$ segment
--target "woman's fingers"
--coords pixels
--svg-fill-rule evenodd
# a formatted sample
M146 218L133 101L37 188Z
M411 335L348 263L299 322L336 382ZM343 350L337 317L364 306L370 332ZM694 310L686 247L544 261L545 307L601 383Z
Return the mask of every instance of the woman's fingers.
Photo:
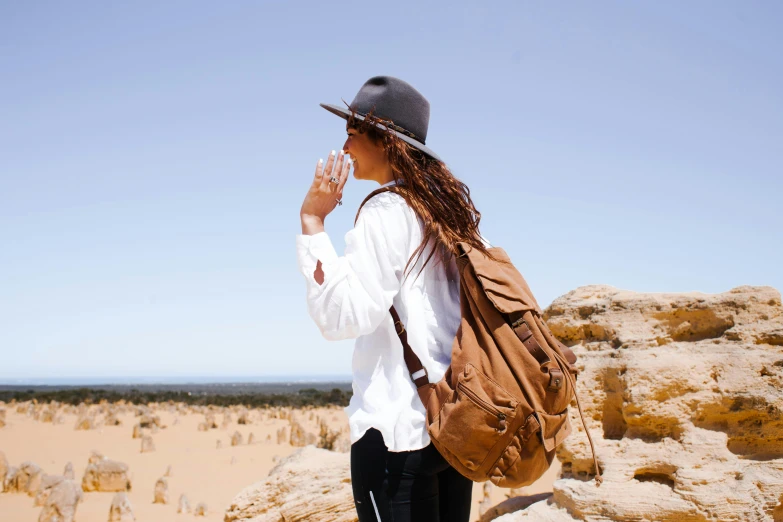
M323 160L319 159L316 166L314 180L314 184L320 183L324 171Z
M321 188L325 190L329 188L330 179L332 175L335 159L336 153L332 149L326 162L324 173L321 180Z
M338 176L339 182L337 189L337 192L342 195L343 188L347 181L349 174L351 166L351 162L345 157L344 163L340 172Z

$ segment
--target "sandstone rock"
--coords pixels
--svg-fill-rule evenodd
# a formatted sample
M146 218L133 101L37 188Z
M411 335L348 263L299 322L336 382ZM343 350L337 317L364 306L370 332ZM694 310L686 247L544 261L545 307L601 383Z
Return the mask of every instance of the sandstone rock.
M255 443L255 437L253 433L251 432L248 437L248 439L247 444L250 445Z
M142 437L143 433L140 424L136 424L133 426L132 437L133 439L137 439Z
M95 464L100 462L106 459L106 457L101 453L95 450L91 450L91 455L88 460L88 464Z
M44 505L54 487L64 480L66 480L65 476L57 475L51 475L43 474L39 485L34 495L34 506L39 507Z
M351 484L349 455L307 446L281 460L270 472L267 478L246 488L235 497L224 517L224 522L244 521L261 522L278 522L282 520L299 520L341 522L356 522L356 515Z
M337 441L341 434L337 431L330 430L326 422L322 422L319 427L319 439L316 445L317 447L329 450L335 450Z
M82 481L82 488L85 492L98 491L116 491L118 492L131 490L131 482L128 473L128 466L124 463L106 459L97 462L89 463L85 471Z
M276 433L277 437L277 444L284 444L289 442L287 434L286 427L280 427L282 428L278 429Z
M0 450L0 492L3 492L5 488L5 482L8 474L9 466L6 458L4 453Z
M579 356L577 387L588 428L593 436L605 481L598 489L592 479L595 473L586 438L575 406L570 409L574 433L557 449L563 472L561 478L554 483L552 499L531 505L528 509L499 517L497 521L536 520L581 520L740 521L773 519L783 488L783 347L777 339L783 325L783 309L779 292L769 287L740 287L721 294L685 293L636 293L605 286L587 286L575 290L555 300L544 315L553 333Z
M109 512L108 522L132 522L136 521L133 511L131 503L129 498L125 492L116 492L112 500Z
M155 447L153 439L150 435L143 435L141 441L141 453L155 452Z
M483 483L482 489L483 497L480 501L479 506L479 516L483 518L486 513L492 506L492 502L491 497L492 489L494 485L488 481Z
M161 423L159 416L155 416L151 414L143 414L139 419L138 425L142 428L152 428L156 427L161 428Z
M527 508L533 504L551 499L552 493L547 492L527 496L521 495L514 495L499 504L490 507L480 516L480 522L501 521L508 519L502 515L518 512ZM509 516L508 521L514 518ZM573 520L570 516L567 520Z
M242 409L241 409L238 415L237 423L242 425L246 425L251 423L250 420L250 415L248 410L244 408Z
M79 417L76 422L74 428L76 430L90 430L95 429L98 425L96 420L93 416L89 415L85 415Z
M172 471L172 467L173 466L169 465L166 470L164 474L165 477L170 477L173 475Z
M206 503L200 502L202 503L197 504L197 505L194 511L194 516L206 516L208 513L208 507Z
M78 504L83 497L83 493L76 482L71 480L63 480L52 489L38 518L38 522L73 522Z
M185 494L181 494L178 503L177 513L191 513L191 508L189 502Z
M4 408L0 408L0 428L3 428L6 424L6 409Z
M302 447L307 445L305 429L298 422L294 421L290 421L291 430L289 443L295 447Z
M169 499L168 490L168 483L166 478L159 478L155 485L154 496L153 504L154 503L168 504Z
M231 440L231 446L237 446L242 444L242 436L240 432L237 431L232 435Z
M68 462L65 467L63 472L63 476L67 479L71 480L75 480L75 476L73 466L71 462Z
M43 411L42 411L40 416L38 420L41 422L46 423L53 423L54 419L56 415L56 410L47 409Z
M9 471L6 481L5 492L26 493L33 497L41 483L43 476L43 472L39 466L32 462L26 461L21 464L18 469L13 468L13 475Z

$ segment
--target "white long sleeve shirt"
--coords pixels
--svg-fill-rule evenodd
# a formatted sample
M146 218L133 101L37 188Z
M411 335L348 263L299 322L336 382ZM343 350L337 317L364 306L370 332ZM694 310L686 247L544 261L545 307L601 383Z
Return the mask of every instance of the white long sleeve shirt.
M349 418L351 444L359 440L371 426L379 430L389 451L398 452L424 448L431 442L425 424L425 411L404 361L402 345L396 333L389 311L393 303L407 331L409 344L427 370L430 382L436 382L442 378L450 364L452 344L460 321L459 274L453 258L444 262L435 254L419 276L419 270L429 254L429 248L414 264L410 274L403 283L403 268L422 240L423 225L402 197L389 191L375 196L363 206L355 227L345 235L346 250L343 257L338 257L326 232L296 236L298 264L307 284L307 301L309 313L327 340L356 339L352 360L353 394L349 406L344 409ZM313 277L319 259L322 265L324 280L320 286Z

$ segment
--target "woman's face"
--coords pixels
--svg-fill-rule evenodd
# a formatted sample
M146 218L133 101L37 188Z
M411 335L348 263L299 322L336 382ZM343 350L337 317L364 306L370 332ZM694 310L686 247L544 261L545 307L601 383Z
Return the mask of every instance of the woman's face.
M383 177L386 171L385 167L388 162L385 151L380 142L374 143L369 137L367 133L361 133L354 128L347 127L348 138L343 146L343 150L352 158L353 166L353 174L354 178L368 180L377 180Z

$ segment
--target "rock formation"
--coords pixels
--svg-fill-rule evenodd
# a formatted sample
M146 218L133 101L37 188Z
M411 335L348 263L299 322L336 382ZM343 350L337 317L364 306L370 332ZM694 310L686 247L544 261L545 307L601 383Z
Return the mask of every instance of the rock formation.
M348 455L309 446L305 446L279 462L270 472L267 478L246 488L235 497L225 515L224 522L244 521L261 522L278 522L282 520L299 520L341 522L356 522L356 517L350 475Z
M292 446L297 447L302 447L307 445L305 430L299 422L293 420L289 422L291 426L290 438L289 442Z
M26 461L21 464L18 468L10 468L6 478L5 491L13 493L25 493L33 497L41 483L43 476L43 471L39 466L32 462Z
M116 491L118 492L131 490L131 482L128 473L128 466L124 463L107 459L102 459L100 461L89 463L85 471L82 481L82 488L85 492L98 491L108 492Z
M250 423L250 416L249 411L245 408L240 409L240 410L238 414L237 423L243 425L251 424Z
M153 503L168 504L169 499L168 490L168 484L167 479L162 477L156 482L154 492L154 498Z
M72 463L68 462L64 468L63 475L66 479L73 480L75 479L75 475Z
M9 466L6 458L4 453L0 450L0 492L3 492L5 488L5 482L8 474Z
M544 314L553 333L579 356L577 387L587 426L593 436L604 481L598 488L593 479L595 471L575 404L570 410L575 432L557 449L564 473L554 484L554 496L523 511L499 517L497 522L598 520L715 521L768 521L780 519L783 488L783 310L780 293L769 287L740 287L721 294L683 293L636 293L605 286L591 286L578 288L554 301Z
M181 494L180 499L179 497L177 512L178 514L183 513L191 513L191 508L187 497L185 494Z
M44 505L54 487L67 478L61 475L53 475L43 474L39 485L34 495L34 506L38 507Z
M73 522L78 504L83 497L82 491L77 483L71 480L63 480L52 489L43 507L37 522Z
M126 492L117 492L113 497L109 511L108 522L134 522L135 518L130 500Z
M208 507L206 503L200 502L202 503L197 504L197 505L194 511L194 516L206 516L208 513Z
M231 446L236 446L241 445L243 441L242 436L240 432L237 431L232 435L231 440Z
M155 452L155 447L153 439L150 435L143 435L141 441L141 453Z

